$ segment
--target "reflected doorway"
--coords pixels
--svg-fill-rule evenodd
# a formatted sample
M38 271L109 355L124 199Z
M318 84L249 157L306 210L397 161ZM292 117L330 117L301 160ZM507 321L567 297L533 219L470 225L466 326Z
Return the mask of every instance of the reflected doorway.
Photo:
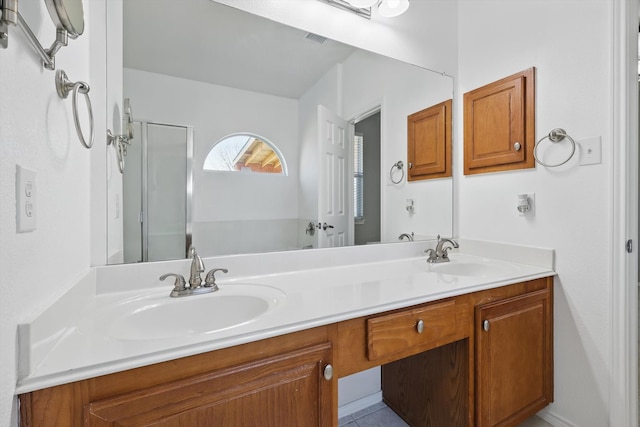
M360 245L381 242L381 113L378 109L375 113L355 122L354 155L354 245Z

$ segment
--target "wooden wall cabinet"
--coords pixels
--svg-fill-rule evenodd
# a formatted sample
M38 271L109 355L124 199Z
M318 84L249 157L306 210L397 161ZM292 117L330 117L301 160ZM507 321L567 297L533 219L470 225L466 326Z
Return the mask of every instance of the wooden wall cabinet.
M548 288L538 291L476 307L476 427L515 426L553 401L553 357L552 310L551 293Z
M452 100L448 100L408 116L408 180L412 181L446 177L452 176L452 151L451 147L452 131Z
M464 174L474 174L518 169L535 168L535 161L533 151L535 143L535 69L533 67L464 94Z

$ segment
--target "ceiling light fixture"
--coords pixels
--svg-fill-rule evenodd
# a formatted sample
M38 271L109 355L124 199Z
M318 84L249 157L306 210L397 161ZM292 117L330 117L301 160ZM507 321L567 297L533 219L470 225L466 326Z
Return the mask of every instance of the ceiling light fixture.
M381 0L378 6L378 12L380 16L387 17L395 17L400 15L406 11L409 7L409 0Z
M377 6L377 10L379 15L385 18L399 16L407 10L409 6L409 0L319 0L331 5L357 14L362 17L369 19L371 18L371 9Z

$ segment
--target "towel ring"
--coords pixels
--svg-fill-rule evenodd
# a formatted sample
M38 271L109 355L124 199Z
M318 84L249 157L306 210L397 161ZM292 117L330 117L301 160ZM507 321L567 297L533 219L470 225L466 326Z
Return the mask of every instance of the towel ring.
M393 184L399 184L404 179L404 175L405 173L403 167L404 166L402 161L398 161L393 165L392 166L390 170L390 179ZM393 173L395 168L402 172L401 178L397 181L396 182L393 178Z
M127 156L127 146L131 144L130 140L124 135L115 135L109 130L107 130L107 145L113 145L116 151L118 166L120 173L123 174L125 167L125 161L124 157Z
M559 128L555 128L547 135L542 138L536 143L534 147L533 154L535 161L543 166L548 167L557 167L561 166L565 164L574 156L576 149L576 144L574 140L568 135L564 129ZM540 160L537 155L537 150L539 146L545 139L549 139L553 144L560 142L565 139L566 137L572 145L571 152L567 158L563 161L559 163L555 164L547 164Z
M79 139L83 146L88 149L93 146L95 134L94 129L94 122L91 102L89 96L90 87L87 83L80 81L74 83L69 80L66 74L63 70L58 70L56 73L56 89L58 94L61 98L66 99L71 91L72 95L72 103L75 127ZM78 93L84 94L89 116L90 132L90 138L88 143L85 139L80 124L78 112Z

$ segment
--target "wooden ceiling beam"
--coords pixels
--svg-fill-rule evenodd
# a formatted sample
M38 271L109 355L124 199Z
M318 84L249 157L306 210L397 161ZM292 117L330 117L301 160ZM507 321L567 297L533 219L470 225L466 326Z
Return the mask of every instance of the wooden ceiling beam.
M262 150L264 146L264 142L258 141L258 143L253 146L251 152L251 153L248 157L245 162L245 164L256 163L256 160Z

